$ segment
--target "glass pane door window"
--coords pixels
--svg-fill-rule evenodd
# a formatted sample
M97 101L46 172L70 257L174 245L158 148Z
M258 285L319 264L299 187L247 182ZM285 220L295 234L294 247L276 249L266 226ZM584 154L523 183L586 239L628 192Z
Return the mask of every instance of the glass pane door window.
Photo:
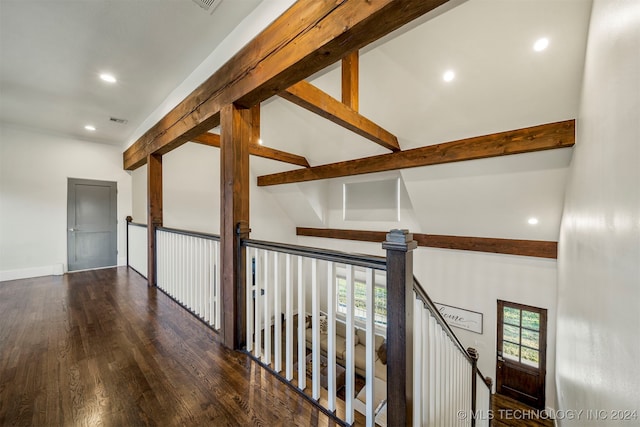
M496 392L508 396L528 405L540 409L545 408L546 356L546 342L547 310L545 309L507 301L497 300L497 344L496 367Z
M502 327L503 336L502 345L503 343L502 353L504 358L536 368L540 366L540 313L513 307L503 306L503 322Z

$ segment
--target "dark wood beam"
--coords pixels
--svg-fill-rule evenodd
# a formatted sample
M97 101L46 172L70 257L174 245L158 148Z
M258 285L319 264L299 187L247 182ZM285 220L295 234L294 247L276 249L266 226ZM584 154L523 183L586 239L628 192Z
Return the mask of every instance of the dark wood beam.
M157 282L156 251L156 227L161 227L163 224L163 183L162 160L161 155L155 154L149 154L147 161L147 212L148 216L147 221L148 244L147 245L148 251L147 278L149 286L156 286Z
M342 76L342 102L356 112L359 110L359 51L354 51L345 56L342 60L341 66Z
M257 36L124 152L124 169L132 170L144 164L149 153L165 153L218 125L222 106L232 103L246 107L254 106L339 60L347 53L361 48L446 3L449 0L343 0L339 1L299 0Z
M221 117L221 213L220 217L221 221L221 290L224 309L223 322L223 339L226 346L233 349L239 349L244 345L246 317L245 308L245 288L244 250L240 245L240 238L249 238L249 144L254 137L252 123L252 111L230 104L222 108Z
M533 152L552 149L572 147L575 142L575 119L561 122L547 124L471 138L392 153L312 167L305 169L267 175L258 177L258 186L264 186L285 184L379 172L463 161Z
M252 155L304 167L310 167L310 165L305 157L294 154L263 146L258 144L249 146L249 154ZM192 139L193 142L214 147L220 147L220 135L208 132L207 132Z
M556 259L557 255L557 242L547 241L486 238L422 234L413 233L413 238L417 241L419 246L436 248L483 252ZM387 232L356 230L326 229L297 227L295 233L299 236L317 237L348 240L380 243L385 241Z
M256 156L279 161L307 168L311 167L308 161L305 157L282 151L268 147L260 145L256 145L249 148L249 154Z
M397 138L392 134L368 119L359 114L359 113L306 81L301 81L278 94L283 98L291 102L339 125L392 151L399 151L400 149Z

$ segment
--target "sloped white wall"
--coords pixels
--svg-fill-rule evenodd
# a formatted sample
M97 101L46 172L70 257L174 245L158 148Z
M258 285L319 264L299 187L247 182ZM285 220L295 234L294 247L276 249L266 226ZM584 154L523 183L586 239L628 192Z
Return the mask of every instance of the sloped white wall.
M589 417L559 420L561 426L606 425L640 426L640 365L637 358L640 353L640 30L640 2L633 0L594 0L587 49L581 108L578 122L577 141L570 172L560 237L559 256L557 380L559 408L565 410L601 411L608 419ZM631 419L613 420L616 414L625 416L624 410L637 411Z
M122 169L122 153L119 147L85 141L2 124L0 128L0 280L7 280L63 273L67 267L67 178L74 178L116 181L118 189L117 203L118 227L118 264L123 265L126 259L125 218L131 212L131 180L129 174Z

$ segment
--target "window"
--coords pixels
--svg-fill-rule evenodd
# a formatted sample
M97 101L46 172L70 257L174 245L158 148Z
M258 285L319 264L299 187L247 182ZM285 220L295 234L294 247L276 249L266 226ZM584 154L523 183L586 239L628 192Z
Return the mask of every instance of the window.
M527 365L537 368L540 362L540 313L530 311L513 307L503 306L503 357Z
M377 327L386 328L387 322L387 298L386 279L384 272L374 275L374 311L375 315L374 322ZM364 270L359 270L354 267L354 317L357 323L363 324L366 320L366 285L364 277ZM338 274L336 278L337 298L337 312L344 315L347 311L346 300L347 285L345 271L338 269Z

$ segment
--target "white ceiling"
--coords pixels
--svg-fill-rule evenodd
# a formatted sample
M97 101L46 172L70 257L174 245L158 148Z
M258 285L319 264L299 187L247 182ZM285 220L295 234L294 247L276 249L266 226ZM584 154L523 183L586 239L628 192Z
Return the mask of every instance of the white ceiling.
M577 117L591 0L469 0L434 19L402 29L360 53L360 112L398 136L401 148L406 149ZM26 1L0 0L0 120L46 129L54 132L122 145L153 110L203 61L232 29L259 4L258 0L224 0L212 16L190 1ZM411 222L415 232L511 238L557 240L563 202L566 173L572 149L544 153L412 169L400 173L415 216ZM306 156L312 165L316 165L389 152L377 145L281 99L274 98L262 104L261 135L266 146ZM297 225L350 228L348 222L326 221L334 216L319 205L325 196L309 197L309 184L270 189L286 210L297 200L301 206L290 215ZM313 83L339 99L340 72L337 64L311 77ZM252 157L252 176L292 169L290 165ZM119 76L118 85L108 86L96 77L105 69ZM548 37L551 45L543 52L533 52L532 45L538 37ZM457 77L448 84L442 80L443 72L453 68ZM130 120L125 126L108 123L110 115ZM339 186L318 182L317 195ZM89 136L82 127L91 121L99 130ZM534 215L540 218L540 225L531 228L525 220ZM388 229L391 224L373 223L368 229Z
M406 31L400 31L360 54L360 113L397 135L401 147L405 149L569 119L577 118L591 0L469 0L449 11ZM401 176L410 199L418 226L423 233L557 241L563 205L566 172L571 159L572 148L541 153L403 170ZM322 164L389 152L374 144L282 99L275 98L262 105L262 139L266 145L306 156L312 165ZM313 77L311 82L340 99L340 68L335 66ZM275 163L252 160L253 174L260 175L288 169ZM547 37L551 42L544 52L535 52L532 47L539 37ZM456 78L450 83L443 82L442 75L448 69L455 70ZM373 222L368 228L386 230L393 224ZM329 227L350 228L349 222L334 221ZM526 222L532 215L541 221L534 228ZM309 226L317 226L318 217L309 216ZM361 181L362 176L330 181ZM291 206L289 193L282 206ZM307 196L299 189L300 200Z
M88 0L0 0L0 121L42 129L83 139L122 145L142 122L167 96L181 82L210 54L214 47L259 4L260 0L224 0L212 14L190 0L122 1ZM117 84L109 85L98 78L101 72L112 72L118 79ZM128 119L126 126L110 122L110 117ZM98 130L91 134L83 129L86 124L93 124Z

